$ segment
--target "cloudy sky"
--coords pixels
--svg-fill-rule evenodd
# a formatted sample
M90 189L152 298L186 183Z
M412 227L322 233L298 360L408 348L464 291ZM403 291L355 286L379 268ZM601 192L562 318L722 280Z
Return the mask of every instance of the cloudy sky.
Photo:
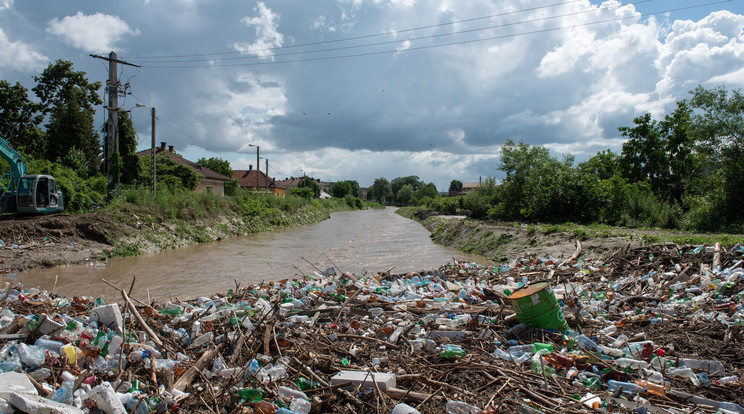
M631 125L633 117L650 112L657 119L669 113L695 86L744 88L744 1L683 0L610 1L566 0L220 0L134 0L118 1L0 0L0 78L33 87L33 77L57 59L70 60L93 81L108 79L108 63L90 56L116 52L120 59L142 67L120 66L119 76L130 94L118 102L123 110L132 110L141 150L150 146L150 110L134 107L138 103L157 108L157 141L165 141L188 159L217 156L230 162L234 170L256 165L256 144L269 163L270 175L279 179L306 174L328 181L352 179L367 187L376 179L416 175L445 192L452 178L471 183L482 177L498 177L499 148L508 139L549 147L556 155L571 153L580 161L604 149L619 150L622 140L616 128ZM101 107L95 119L102 124L106 117Z

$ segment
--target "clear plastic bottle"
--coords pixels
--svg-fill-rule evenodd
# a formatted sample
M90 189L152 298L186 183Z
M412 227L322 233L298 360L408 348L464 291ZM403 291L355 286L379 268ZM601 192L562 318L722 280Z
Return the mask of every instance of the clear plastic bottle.
M647 389L637 384L633 383L611 380L607 382L608 391L613 391L619 388L622 388L622 392L633 394L637 394L638 393L647 391Z
M462 401L449 400L446 405L447 414L476 414L482 411L478 408Z
M293 398L290 404L290 410L298 414L308 414L312 407L311 403L307 399L297 398Z
M36 346L48 351L53 352L59 354L60 352L60 348L65 344L59 341L50 340L52 339L39 338L35 343Z
M420 412L413 407L407 404L403 403L400 403L394 407L391 414L420 414Z

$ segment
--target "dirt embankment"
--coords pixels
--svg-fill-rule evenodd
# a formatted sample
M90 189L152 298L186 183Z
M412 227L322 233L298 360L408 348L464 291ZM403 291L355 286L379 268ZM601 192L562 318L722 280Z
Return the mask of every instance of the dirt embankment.
M327 211L309 209L293 213L279 212L268 217L244 217L228 212L206 218L178 219L165 220L161 218L122 211L114 212L101 211L81 215L7 216L0 217L0 272L12 272L33 268L80 264L93 261L102 261L111 256L132 256L174 248L215 241L252 233L318 222L329 217Z
M700 235L676 231L631 229L605 226L583 226L572 224L553 225L542 224L502 223L473 220L460 216L444 216L418 212L413 217L429 230L434 242L469 253L479 255L495 262L507 262L518 258L529 257L538 258L542 257L567 258L575 252L579 241L582 249L581 257L587 260L609 257L620 249L633 248L646 245L673 242L680 244L695 244L701 236L715 239L716 235ZM744 236L738 239L744 244Z

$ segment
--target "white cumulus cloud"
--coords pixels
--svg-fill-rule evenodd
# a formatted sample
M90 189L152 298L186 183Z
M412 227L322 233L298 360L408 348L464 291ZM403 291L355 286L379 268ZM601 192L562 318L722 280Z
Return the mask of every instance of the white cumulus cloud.
M254 42L238 42L233 45L234 49L242 53L252 54L262 58L268 58L274 55L272 48L283 46L284 38L283 34L277 30L278 26L279 15L275 13L262 2L259 2L254 10L258 13L258 16L252 17L246 17L241 20L246 26L255 28L255 34L256 38Z
M13 70L22 71L36 71L43 67L49 60L47 57L33 50L28 46L20 42L14 42L10 41L5 33L0 28L0 67L8 68Z
M47 32L60 37L69 45L90 52L105 52L117 49L117 44L127 35L139 35L139 30L130 28L125 21L116 16L97 13L90 15L85 15L80 11L73 16L67 16L60 19L54 18L48 24Z

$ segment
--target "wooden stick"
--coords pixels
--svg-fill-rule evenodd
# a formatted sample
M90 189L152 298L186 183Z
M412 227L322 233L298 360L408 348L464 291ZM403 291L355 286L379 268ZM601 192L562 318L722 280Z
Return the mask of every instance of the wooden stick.
M582 251L582 246L579 240L576 240L576 246L577 246L576 250L573 255L569 258L560 263L558 267L564 266L563 265L571 262L579 257Z
M55 274L55 279L52 291L51 292L50 297L54 297L54 293L56 289L56 287L58 280L58 274Z
M111 287L119 291L122 291L123 289L102 278L101 279L102 281L107 284ZM150 308L153 309L150 305L139 300L133 297L129 297L131 299L142 305Z
M322 254L331 262L334 267L335 268L337 269L339 273L344 273L341 270L333 260L324 253Z
M388 395L392 398L403 401L410 400L422 403L429 400L433 398L443 398L441 397L435 397L435 393L431 394L415 392L408 390L396 388L389 388L384 391Z
M216 347L204 352L197 362L186 371L176 382L172 388L185 393L186 388L190 385L195 377L214 360L214 359L217 354L218 350Z
M311 262L305 258L303 257L300 258L305 261L313 267L320 273L324 272L315 265Z
M131 301L125 290L121 289L121 294L124 299L128 308L140 325L148 334L152 338L153 342L161 348L163 348L163 344L156 333L150 328L139 313L134 305Z

